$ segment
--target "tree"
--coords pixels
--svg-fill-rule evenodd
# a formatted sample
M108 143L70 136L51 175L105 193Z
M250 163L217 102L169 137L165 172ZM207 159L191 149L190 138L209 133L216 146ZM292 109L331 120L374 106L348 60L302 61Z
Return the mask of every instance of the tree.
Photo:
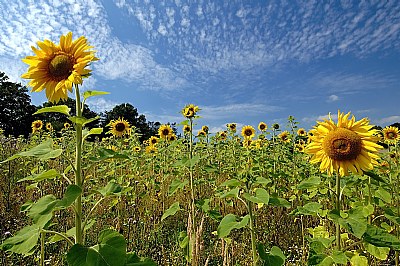
M56 131L60 131L63 127L65 122L73 123L68 119L66 115L59 113L44 113L35 116L45 122L50 122ZM46 107L50 107L56 105L67 105L71 109L70 114L76 114L76 104L74 99L69 98L65 101L61 101L57 104L50 102L46 102L41 106L36 107L39 109ZM88 106L85 104L82 114L84 118L91 119L99 115L95 112L90 110ZM91 128L99 126L99 119L89 123L84 127Z
M119 118L123 118L130 123L130 125L135 127L137 132L141 135L140 137L140 141L147 139L156 134L159 126L160 126L160 122L152 122L148 123L146 120L145 115L139 114L137 109L129 103L126 103L115 106L111 111L106 111L103 113L101 113L101 125L104 129L104 133L110 130L107 126L111 120L115 120Z
M0 72L0 127L5 131L5 135L12 135L16 136L23 135L27 137L31 131L31 125L34 120L32 115L36 110L36 108L33 104L32 106L30 96L26 93L28 92L27 88L19 83L10 82L8 76L4 72Z

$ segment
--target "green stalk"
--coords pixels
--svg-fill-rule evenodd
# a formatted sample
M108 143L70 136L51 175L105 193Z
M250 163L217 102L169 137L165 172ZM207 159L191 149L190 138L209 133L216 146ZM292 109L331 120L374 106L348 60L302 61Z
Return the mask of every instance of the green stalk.
M193 170L192 166L193 150L193 121L191 117L190 120L190 127L191 131L190 134L189 159L190 163L189 168L190 181L191 201L191 217L192 221L191 225L192 237L190 241L192 245L192 265L194 265L195 261L194 257L193 259L193 254L196 250L195 246L196 240L196 234L195 213L195 196L194 189Z
M253 260L253 266L256 266L258 261L258 257L256 247L256 239L254 229L254 219L252 209L252 203L251 201L247 201L248 211L250 218L250 223L249 225L251 237L252 254Z
M75 170L76 168L75 175L75 184L83 189L83 184L81 172L82 146L82 125L77 123L76 125L76 147ZM75 202L75 223L76 233L75 244L83 244L82 220L82 194L78 196ZM76 116L81 118L82 114L81 103L79 89L78 85L75 86L76 98Z
M42 231L40 234L41 238L40 240L41 244L40 255L40 266L44 266L45 265L44 261L45 255L45 232Z
M340 176L338 172L336 175L336 208L338 211L340 216ZM338 222L336 225L336 242L337 250L341 250L340 230L340 226Z

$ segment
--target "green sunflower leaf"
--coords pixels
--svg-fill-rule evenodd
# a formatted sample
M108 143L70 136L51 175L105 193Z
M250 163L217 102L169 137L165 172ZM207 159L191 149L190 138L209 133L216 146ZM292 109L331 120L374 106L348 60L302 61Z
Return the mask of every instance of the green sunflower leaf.
M56 105L58 106L45 107L40 109L33 114L34 115L43 113L54 112L65 114L65 115L70 116L69 112L70 112L71 109L66 105Z
M110 94L109 92L101 91L85 91L83 94L83 96L84 100L88 99L90 97L101 95L105 95Z
M217 231L218 237L223 238L227 237L233 229L239 229L245 227L248 223L250 219L249 215L244 216L240 221L237 220L237 216L233 214L227 214L221 221L217 229Z
M34 225L24 227L19 231L12 237L5 240L0 246L1 249L12 252L24 255L24 256L28 256L33 254L40 235L40 229L39 225L33 224Z
M3 163L22 157L35 157L41 160L44 160L51 159L59 157L62 153L63 149L58 149L54 150L52 147L53 143L52 139L49 139L27 151L22 152L14 155L4 161L0 162Z
M162 221L168 217L176 214L177 211L181 210L180 205L179 207L179 202L176 202L172 204L164 213L161 218L161 222Z

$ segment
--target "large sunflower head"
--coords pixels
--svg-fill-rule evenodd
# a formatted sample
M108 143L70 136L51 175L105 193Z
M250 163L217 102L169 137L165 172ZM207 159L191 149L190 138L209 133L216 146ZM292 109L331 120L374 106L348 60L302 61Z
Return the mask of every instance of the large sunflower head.
M248 125L243 127L241 132L242 136L246 139L252 139L255 135L255 130L252 126Z
M108 125L110 128L111 129L107 132L110 133L117 137L121 137L125 135L129 135L131 134L131 130L129 122L128 122L121 117L116 120L111 120L109 124Z
M263 122L260 122L258 126L258 129L263 132L267 130L267 124Z
M43 126L43 122L40 120L34 120L36 121L32 122L31 128L32 126L32 133L34 133L41 130Z
M194 105L195 104L189 104L185 106L182 110L182 114L187 118L193 118L199 110L199 107Z
M158 134L162 139L166 139L170 136L174 134L174 133L171 127L169 126L171 125L161 125L158 130Z
M382 131L383 135L383 139L385 143L390 144L394 144L398 141L400 141L400 133L398 128L393 126L386 126Z
M375 142L379 139L375 136L376 131L366 118L356 121L354 116L350 119L350 112L345 114L338 111L338 120L336 124L329 115L329 119L318 123L312 131L311 141L306 148L306 152L312 155L311 163L320 163L320 172L326 172L331 175L335 172L342 176L346 175L350 172L354 174L361 174L365 171L373 169L373 165L378 165L377 159L380 157L375 153L382 147Z
M30 66L28 70L22 77L23 78L32 80L27 84L32 88L32 92L39 92L46 89L46 97L51 102L57 102L61 99L66 100L68 97L68 91L72 92L72 88L73 84L82 84L84 77L88 77L91 71L86 68L92 61L98 60L94 54L93 47L89 45L86 38L82 36L72 42L72 33L70 32L66 35L61 35L59 44L55 44L49 40L37 41L38 49L32 46L32 49L35 55L25 57L22 61Z

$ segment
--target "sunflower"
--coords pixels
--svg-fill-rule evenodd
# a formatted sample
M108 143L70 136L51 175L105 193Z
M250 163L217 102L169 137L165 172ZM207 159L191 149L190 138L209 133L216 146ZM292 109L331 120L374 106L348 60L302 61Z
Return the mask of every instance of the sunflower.
M310 162L313 163L320 163L320 172L326 172L331 175L335 172L342 176L347 175L350 171L354 174L361 174L365 171L373 169L373 165L378 165L377 159L380 157L374 153L383 148L375 142L379 139L374 135L378 132L372 129L373 127L367 118L363 118L362 120L356 121L354 116L350 119L350 112L345 114L338 111L338 121L336 125L329 115L329 120L319 121L312 131L311 143L306 146L306 153L313 155Z
M194 105L195 104L189 104L185 106L182 110L183 111L181 111L183 115L187 118L193 118L199 110L199 107Z
M263 132L267 129L267 124L263 122L260 122L258 126L258 129Z
M168 139L169 141L173 141L177 140L177 136L174 134L173 134L169 136Z
M36 121L32 122L31 128L32 126L32 133L34 133L41 130L43 126L43 122L40 120L34 120Z
M252 139L255 135L255 130L252 126L248 125L243 127L241 132L242 136L246 139Z
M243 141L243 147L250 148L252 144L253 141L249 138L245 138Z
M236 123L229 123L231 124L227 124L227 128L228 127L230 131L235 132L236 132L236 127L237 127Z
M394 144L398 141L400 141L400 133L398 128L393 126L386 126L382 131L383 135L383 139L385 143L390 144Z
M141 147L140 146L136 146L132 149L136 152L140 152L141 151Z
M157 147L154 146L154 145L150 145L145 148L146 153L152 154L156 154L157 152Z
M304 147L305 149L304 145L300 144L296 144L295 146L296 150L300 152L304 152Z
M49 131L53 131L53 127L51 123L49 122L47 123L46 124L46 129Z
M107 132L110 133L117 137L121 137L124 135L129 135L131 134L131 130L129 122L125 121L123 117L122 119L121 117L116 120L111 120L109 124L108 125L110 128L111 129Z
M158 138L154 136L151 136L148 140L148 144L150 145L154 145L153 146L157 144L158 142Z
M32 80L27 84L32 88L32 92L39 92L46 89L46 97L51 102L57 102L61 99L66 100L68 97L68 91L72 92L72 88L73 84L82 84L83 78L88 77L91 71L85 68L93 61L99 60L94 55L93 47L89 45L86 38L82 36L72 42L72 33L70 33L61 36L59 45L47 40L37 42L39 49L31 47L36 56L27 56L22 61L30 66L27 72L20 77Z
M280 127L278 123L274 123L272 126L272 127L274 130L278 130Z
M220 133L219 131L218 138L223 141L227 139L227 132L225 131L221 131Z
M202 131L204 131L207 135L209 132L209 127L207 126L202 126Z
M297 131L297 135L303 137L305 137L307 134L306 130L303 128L299 128Z
M169 126L171 125L161 125L158 130L158 134L162 139L166 139L174 133L171 127Z
M205 131L201 130L199 130L197 134L198 137L203 137L207 136L207 133Z
M65 124L64 122L64 129L67 130L71 127L71 123L70 125L67 121Z
M282 132L278 135L278 136L281 141L285 143L291 142L290 141L289 135L290 137L290 135L288 131L284 131Z
M184 125L183 130L184 134L189 134L191 131L191 127L188 125Z

